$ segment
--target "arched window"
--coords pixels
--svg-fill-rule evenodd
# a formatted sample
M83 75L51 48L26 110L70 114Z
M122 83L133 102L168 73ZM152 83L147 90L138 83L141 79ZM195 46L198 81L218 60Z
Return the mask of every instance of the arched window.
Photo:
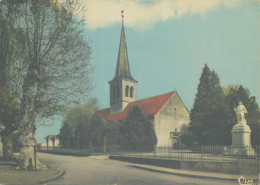
M134 89L132 86L130 89L130 97L133 98L133 95L134 91L133 93Z
M116 86L116 96L118 99L120 95L119 92L119 86Z
M128 97L129 96L129 92L127 91L129 91L129 87L128 84L125 88L125 96Z

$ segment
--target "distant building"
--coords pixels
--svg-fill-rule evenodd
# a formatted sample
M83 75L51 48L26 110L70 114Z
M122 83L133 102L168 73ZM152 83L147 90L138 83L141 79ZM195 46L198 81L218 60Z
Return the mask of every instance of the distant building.
M136 101L136 85L137 81L131 76L125 35L123 19L122 21L122 25L120 42L115 75L113 79L109 81L110 87L110 108L104 109L99 111L94 115L101 115L107 120L113 120L122 121L127 118L129 112L134 105L139 105L147 115L151 123L154 127L157 138L157 146L170 146L174 144L178 140L177 136L181 134L177 134L183 124L187 124L190 122L189 113L177 92L175 91L165 94L157 96Z

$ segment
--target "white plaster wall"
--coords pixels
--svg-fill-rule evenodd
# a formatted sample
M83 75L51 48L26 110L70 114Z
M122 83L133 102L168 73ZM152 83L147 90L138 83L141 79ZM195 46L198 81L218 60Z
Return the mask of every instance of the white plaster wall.
M173 95L173 96L161 110L160 112L155 115L154 120L154 126L157 138L157 146L171 146L171 142L170 135L171 132L175 132L176 128L179 132L181 127L184 124L188 124L190 121L189 114L178 94L177 93ZM175 112L175 107L176 109L176 115Z
M55 147L58 147L59 145L59 139L55 139Z
M45 142L40 144L42 148L43 147L47 147L47 143Z

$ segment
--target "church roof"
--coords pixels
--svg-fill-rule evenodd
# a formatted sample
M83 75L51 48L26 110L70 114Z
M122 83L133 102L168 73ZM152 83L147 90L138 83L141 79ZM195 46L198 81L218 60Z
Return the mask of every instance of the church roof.
M120 41L118 54L116 70L114 79L120 78L124 78L135 81L131 75L130 70L129 62L128 57L127 47L125 33L124 29L123 14L122 17L122 25Z
M170 99L176 93L175 91L169 93L153 97L144 99L129 103L127 107L121 112L115 113L116 114L111 114L111 112L110 108L105 109L101 110L94 115L95 118L97 115L101 115L107 120L115 120L120 121L126 119L130 111L134 106L139 105L143 110L146 114L148 116L154 115L158 113Z

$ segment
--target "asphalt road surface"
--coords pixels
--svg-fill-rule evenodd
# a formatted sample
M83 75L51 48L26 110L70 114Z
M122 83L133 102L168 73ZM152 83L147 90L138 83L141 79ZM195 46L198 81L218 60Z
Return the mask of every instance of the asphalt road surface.
M42 162L44 162L61 169L65 169L65 175L58 179L45 184L54 184L65 185L69 184L88 185L238 185L238 182L216 180L201 178L185 177L149 171L132 167L130 163L127 163L119 161L104 159L96 159L92 157L82 157L66 156L51 154L40 153L38 155Z

